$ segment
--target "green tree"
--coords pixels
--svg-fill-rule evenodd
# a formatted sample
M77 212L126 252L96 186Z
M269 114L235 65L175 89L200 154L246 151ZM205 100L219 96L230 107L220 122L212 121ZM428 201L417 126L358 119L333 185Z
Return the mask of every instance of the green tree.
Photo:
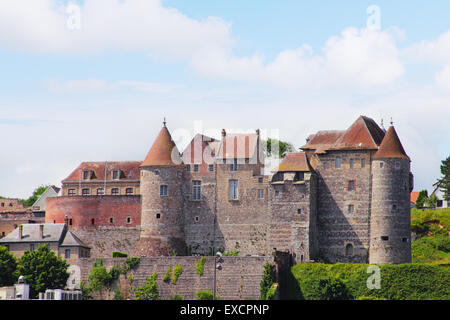
M427 190L422 190L421 192L420 190L418 197L416 201L416 208L423 208L426 200L428 198L428 194Z
M268 138L267 140L263 140L262 143L264 154L267 157L273 156L277 156L280 158L284 158L288 152L290 152L294 151L294 148L292 144L288 142L281 141L276 139ZM273 154L278 147L278 154L275 155Z
M17 261L15 257L8 251L6 247L0 245L0 287L5 286L10 286L14 284L17 279L17 273L16 275L17 265Z
M33 193L28 199L19 201L23 204L23 205L28 207L31 206L36 202L40 195L42 195L45 191L50 185L41 185L34 190Z
M437 202L437 198L435 194L433 194L425 200L425 203L428 208L436 208Z
M108 289L113 279L111 273L107 271L105 266L99 262L102 260L98 259L95 263L93 268L91 272L88 276L89 283L88 288L89 292L95 292L99 293L101 301L103 299L103 295L104 291Z
M438 181L442 184L440 184L440 189L442 192L444 196L444 200L450 201L450 189L449 191L450 185L450 156L443 160L442 159L442 164L440 168L442 176L440 180Z
M19 275L23 275L26 283L30 284L30 298L37 298L39 292L43 292L47 289L65 288L68 277L69 279L69 274L67 271L69 264L60 257L57 257L47 244L39 246L37 250L32 251L28 250L25 251L23 256L19 259L18 271Z
M265 263L267 264L264 264L264 269L262 278L260 284L260 299L262 300L266 300L267 293L276 280L276 274L275 265L269 263Z
M153 273L153 275L149 277L146 278L146 280L142 286L138 288L134 289L134 295L137 301L138 300L157 300L159 297L158 285L156 281L157 275L157 273Z

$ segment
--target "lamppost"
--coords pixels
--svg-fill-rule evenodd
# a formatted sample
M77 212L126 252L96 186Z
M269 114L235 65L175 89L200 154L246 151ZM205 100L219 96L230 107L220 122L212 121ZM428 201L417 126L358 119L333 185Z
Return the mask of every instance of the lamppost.
M218 251L215 256L214 259L214 279L213 296L213 300L216 300L216 271L219 270L219 271L222 270L222 265L220 264L224 262L223 256L222 258L222 253Z

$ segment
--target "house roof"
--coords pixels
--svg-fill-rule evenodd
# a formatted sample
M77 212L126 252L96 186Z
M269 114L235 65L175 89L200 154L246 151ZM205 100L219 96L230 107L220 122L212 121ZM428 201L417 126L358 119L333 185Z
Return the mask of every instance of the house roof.
M275 171L278 172L282 172L303 171L311 171L308 162L306 155L306 153L302 152L298 152L296 153L288 153Z
M141 167L146 166L176 166L182 164L179 152L165 124L164 125L155 140L151 148L143 162L141 163Z
M257 155L258 140L258 136L255 132L255 134L228 134L224 137L223 137L218 149L216 157L218 159L241 159L252 158Z
M398 158L409 159L399 139L394 127L390 126L386 133L384 138L378 150L374 155L373 159L391 158Z
M140 171L139 167L141 163L140 161L115 161L111 162L107 161L101 162L82 162L68 177L63 180L63 182L74 181L78 181L83 178L83 171L90 170L94 172L94 174L91 180L95 179L100 180L105 180L105 165L106 167L106 180L112 180L112 172L117 170L121 171L121 178L128 180L140 180Z
M201 134L196 134L189 144L184 150L182 155L182 159L185 164L200 164L204 162L211 164L215 163L214 162L214 157L220 142L210 137L205 136Z
M381 143L384 136L384 132L376 123L373 119L364 116L360 116L347 130L333 130L319 131L315 134L309 136L305 145L300 148L306 150L315 150L316 153L324 153L328 150L339 150L370 149L378 149L378 147Z
M416 204L416 202L420 192L418 192L412 191L410 194L410 202L414 204Z
M61 246L80 246L90 248L85 244L76 236L71 232L67 230L65 224L26 224L22 224L22 239L19 239L19 228L14 229L14 230L0 240L0 243L4 243L37 242L41 243L44 242L57 242ZM40 238L40 226L42 225L44 226L43 231L44 238Z

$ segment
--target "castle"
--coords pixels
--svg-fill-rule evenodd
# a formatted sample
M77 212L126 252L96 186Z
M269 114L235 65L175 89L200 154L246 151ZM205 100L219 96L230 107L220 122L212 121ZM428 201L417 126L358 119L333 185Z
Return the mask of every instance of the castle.
M224 129L220 140L197 134L183 152L179 153L165 122L144 161L120 162L84 162L62 181L62 196L47 200L46 223L66 223L84 242L93 246L104 240L94 255L110 254L103 246L114 246L136 256L207 255L220 248L226 251L238 251L240 255L270 255L274 250L289 252L295 264L311 261L394 264L411 262L410 193L413 187L413 176L410 171L410 161L392 124L386 132L368 117L361 116L345 131L320 131L309 136L299 152L289 152L271 175L264 175L264 157L259 129L253 134L228 134Z

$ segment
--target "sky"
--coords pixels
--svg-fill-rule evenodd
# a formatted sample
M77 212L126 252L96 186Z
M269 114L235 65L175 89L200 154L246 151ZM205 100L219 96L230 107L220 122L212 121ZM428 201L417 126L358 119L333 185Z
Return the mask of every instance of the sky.
M112 161L143 160L166 118L168 127L180 151L197 132L219 137L222 127L229 132L253 132L258 128L265 134L290 142L297 148L303 145L307 136L319 130L345 130L362 114L387 127L392 120L411 162L415 180L415 190L432 189L432 185L440 176L440 164L450 153L450 1L316 1L282 0L278 1L196 0L94 0L74 1L52 0L1 0L0 5L0 127L1 144L0 163L0 196L27 198L37 186L44 184L58 185L83 161Z

